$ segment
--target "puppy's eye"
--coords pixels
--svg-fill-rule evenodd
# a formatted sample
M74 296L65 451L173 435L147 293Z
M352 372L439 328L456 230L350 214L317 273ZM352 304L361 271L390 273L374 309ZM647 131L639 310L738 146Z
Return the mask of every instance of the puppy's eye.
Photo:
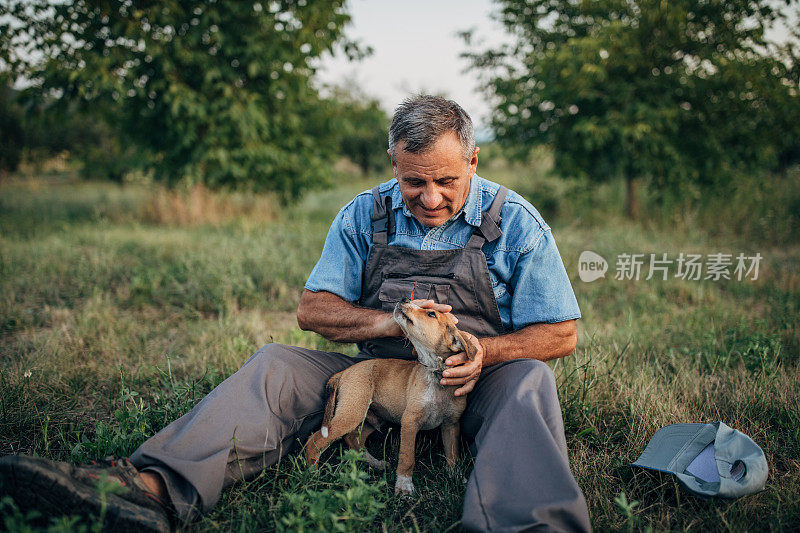
M436 318L436 313L433 311L429 311L427 314L429 317Z

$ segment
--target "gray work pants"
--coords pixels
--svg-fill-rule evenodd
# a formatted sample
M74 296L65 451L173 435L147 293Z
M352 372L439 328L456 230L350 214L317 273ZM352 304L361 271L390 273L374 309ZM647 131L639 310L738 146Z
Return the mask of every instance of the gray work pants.
M143 444L130 458L136 468L158 472L163 477L173 504L182 520L191 520L215 506L223 488L240 479L251 478L303 443L322 421L324 385L330 376L359 361L341 354L270 344L257 351L243 366L200 401L190 412L175 421ZM480 531L527 531L532 530L585 531L590 529L586 502L569 468L562 418L553 375L547 364L532 360L516 360L485 368L475 388L468 396L468 405L462 419L462 428L476 460L466 488L462 524L466 529Z

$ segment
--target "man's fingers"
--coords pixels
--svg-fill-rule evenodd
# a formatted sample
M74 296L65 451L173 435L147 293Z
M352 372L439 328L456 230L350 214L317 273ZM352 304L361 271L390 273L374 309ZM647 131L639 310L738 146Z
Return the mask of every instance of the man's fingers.
M479 369L474 365L460 365L455 367L444 370L443 375L446 378L462 378L471 376Z
M449 357L445 360L445 365L452 367L455 366L464 364L469 362L469 360L464 352L461 352Z
M477 384L477 378L469 381L462 387L456 390L454 393L455 396L461 396L466 394L470 392L474 389L476 382Z
M470 373L468 376L443 378L440 382L443 385L463 385L478 378L480 374L478 371L474 373Z
M455 324L458 324L458 319L454 315L450 314L452 310L452 306L445 304L441 304L429 299L416 299L411 302L424 309L432 309L442 313L449 314Z
M450 368L446 368L443 372L443 379L442 383L446 385L459 385L470 379L475 379L480 375L481 367L476 361L472 361L467 364L463 364Z
M445 313L450 313L452 310L452 306L445 304L436 303L434 300L426 299L416 299L411 302L415 304L422 308L427 309L433 309L440 312Z
M462 335L463 335L473 344L476 349L481 350L482 350L482 347L478 338L472 334L468 332L464 331L462 331Z

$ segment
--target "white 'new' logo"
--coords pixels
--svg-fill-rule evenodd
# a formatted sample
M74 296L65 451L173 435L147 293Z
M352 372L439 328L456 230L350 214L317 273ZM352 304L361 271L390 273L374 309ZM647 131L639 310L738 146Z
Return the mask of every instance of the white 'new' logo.
M581 253L579 257L579 268L578 270L580 279L584 282L591 282L600 278L604 278L605 274L608 269L608 263L602 256L592 251L586 250Z

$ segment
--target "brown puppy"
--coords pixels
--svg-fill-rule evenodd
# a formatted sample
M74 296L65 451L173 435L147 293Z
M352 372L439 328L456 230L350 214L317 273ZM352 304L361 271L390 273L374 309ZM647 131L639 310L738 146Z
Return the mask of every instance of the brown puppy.
M476 351L471 342L457 329L451 316L429 309L424 309L406 299L395 306L394 318L414 346L417 361L394 359L374 359L360 362L331 377L326 386L328 398L321 430L311 435L306 444L307 462L316 465L322 452L334 441L343 436L348 446L354 449L361 449L366 439L379 423L379 419L401 424L401 437L395 491L410 494L414 491L412 480L416 434L420 430L427 430L442 426L442 436L448 467L454 467L458 453L459 419L466 406L466 396L454 396L457 386L444 386L440 384L445 360L452 354L464 351L470 360L474 359ZM367 452L367 457L372 467L385 468L385 462L377 460Z

